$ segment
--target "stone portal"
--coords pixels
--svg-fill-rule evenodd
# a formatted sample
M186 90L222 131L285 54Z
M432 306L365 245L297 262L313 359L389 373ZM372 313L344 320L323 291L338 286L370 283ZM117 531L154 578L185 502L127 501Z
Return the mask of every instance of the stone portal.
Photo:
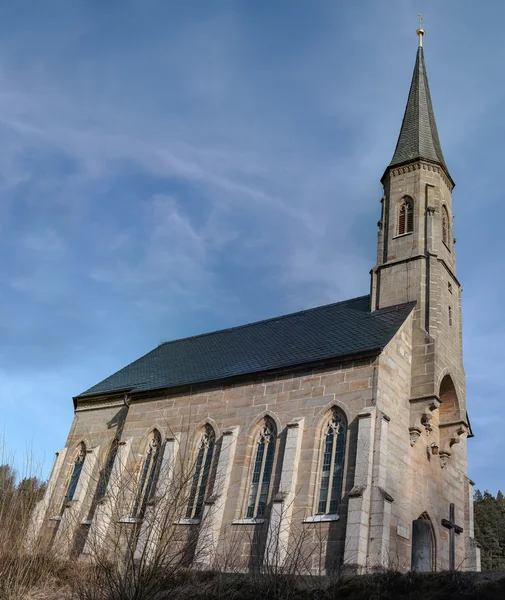
M434 552L434 542L432 532L431 520L424 518L420 518L413 521L412 534L412 571L417 572L431 572L434 568L433 560Z

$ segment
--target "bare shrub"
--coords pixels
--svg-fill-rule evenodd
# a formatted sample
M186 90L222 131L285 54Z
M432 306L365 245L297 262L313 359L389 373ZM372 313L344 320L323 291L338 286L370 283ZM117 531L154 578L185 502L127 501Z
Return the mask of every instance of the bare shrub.
M156 456L156 465L146 463L145 457L134 457L130 454L121 467L114 470L110 476L104 498L92 508L93 524L84 544L85 563L76 570L72 586L75 597L81 600L150 600L158 597L162 590L172 587L177 578L198 560L198 554L203 551L200 540L205 539L206 515L203 498L194 498L195 477L202 477L201 466L198 462L199 454L192 439L186 431L159 448L154 444L151 456ZM208 478L207 493L216 474L208 472L203 475ZM79 526L78 522L67 526L69 532L75 531ZM100 525L106 512L108 516L106 528ZM189 501L193 501L193 509L188 516ZM95 481L94 485L100 485L100 481ZM100 474L104 469L96 469Z
M41 588L57 579L64 577L64 569L50 554L37 551L27 553L26 548L26 538L34 507L44 493L45 485L33 474L40 472L30 455L24 460L23 477L19 477L13 465L13 457L7 455L4 446L0 442L0 600L20 600L26 598L28 593L36 588Z

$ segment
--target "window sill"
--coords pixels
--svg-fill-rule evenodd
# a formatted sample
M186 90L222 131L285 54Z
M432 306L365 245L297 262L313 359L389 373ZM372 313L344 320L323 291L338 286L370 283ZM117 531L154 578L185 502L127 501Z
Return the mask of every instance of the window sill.
M200 519L190 518L184 518L174 521L174 524L179 525L197 525L200 523Z
M128 524L133 524L140 523L142 520L138 518L134 517L123 517L118 520L119 523Z
M395 239L411 235L414 233L412 231L401 234L394 235L392 239L394 240Z
M51 521L56 521L58 522L62 520L62 516L58 515L54 516L53 516L48 519Z
M92 522L91 520L85 520L81 522L81 525L87 526L91 526Z
M239 519L235 521L233 521L232 525L247 525L251 524L253 525L258 524L262 524L266 521L265 520L264 518L242 518L244 519Z
M339 515L337 514L319 514L321 515L316 515L310 516L303 520L304 523L310 523L329 522L338 521L339 519Z

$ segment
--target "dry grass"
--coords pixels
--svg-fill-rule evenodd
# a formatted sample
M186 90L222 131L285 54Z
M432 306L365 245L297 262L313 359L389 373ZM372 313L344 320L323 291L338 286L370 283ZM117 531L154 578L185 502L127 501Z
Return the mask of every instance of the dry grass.
M505 596L505 573L492 578L476 574L452 573L426 574L403 574L391 571L367 576L347 576L334 580L323 578L314 578L309 581L290 576L230 573L182 571L173 576L171 581L166 581L167 587L156 595L156 600L405 600L502 600ZM105 600L124 600L123 596L117 595L108 587L104 578L99 597ZM80 594L78 589L74 589L74 599L79 600L88 600L88 596Z
M38 478L31 475L37 471L32 460L25 460L22 477L18 477L12 465L12 459L6 455L3 445L0 439L0 600L23 600L44 587L61 588L61 583L65 576L65 566L53 559L49 553L27 553L25 545L27 532L34 506L44 492L44 487Z
M181 549L172 515L181 516L187 503L188 487L191 481L192 469L183 469L184 461L170 475L175 484L150 511L150 529L156 533L151 544L149 537L141 555L136 554L136 542L141 532L133 530L126 537L122 531L106 545L106 553L96 550L88 563L58 559L48 550L37 549L27 552L27 533L34 507L41 494L37 479L26 477L16 484L14 471L4 460L0 463L0 497L0 600L295 600L496 600L505 599L505 575L451 573L429 574L405 574L389 571L363 576L342 573L332 578L307 576L301 553L292 554L289 574L269 569L252 573L228 572L233 562L229 557L224 562L228 571L193 571L186 568L189 563Z

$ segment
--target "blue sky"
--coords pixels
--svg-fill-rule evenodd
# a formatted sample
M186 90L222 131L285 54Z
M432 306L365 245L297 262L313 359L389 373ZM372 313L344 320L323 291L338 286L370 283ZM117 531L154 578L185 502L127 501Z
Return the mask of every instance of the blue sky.
M0 281L0 422L8 449L19 461L29 446L47 474L56 450L62 448L72 419L73 397L163 341L247 322L368 293L370 267L374 265L381 176L392 155L402 119L416 52L417 12L424 13L426 62L443 151L456 186L454 198L459 277L464 286L464 334L469 410L476 438L469 442L470 475L481 489L505 488L503 460L505 324L502 308L504 250L503 140L505 131L504 2L377 0L346 2L334 0L172 1L159 0L1 0L0 5Z

